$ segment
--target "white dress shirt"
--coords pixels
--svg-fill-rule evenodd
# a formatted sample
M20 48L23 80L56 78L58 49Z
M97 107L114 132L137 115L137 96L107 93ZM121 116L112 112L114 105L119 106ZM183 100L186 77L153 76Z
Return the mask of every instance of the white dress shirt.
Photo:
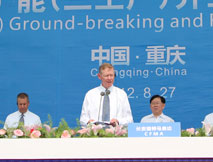
M110 92L109 96L110 104L110 120L114 118L118 120L120 125L126 125L129 123L133 122L133 119L131 110L127 95L124 90L114 86L112 86L108 89ZM101 85L100 86L92 89L87 92L85 96L82 108L82 110L80 118L80 124L83 126L87 125L88 121L91 119L102 122L102 114L103 100L104 96L101 97L100 92L105 92L105 88Z
M209 113L211 114L206 115L203 122L206 124L211 124L209 125L213 126L213 113Z
M160 116L156 117L152 114L146 116L141 119L141 123L158 123L169 122L173 122L175 121L171 118L167 116L162 113Z
M25 114L24 112L24 126L30 127L37 126L41 125L41 122L40 117L33 113L28 110ZM18 111L17 111L13 113L8 115L5 122L4 127L4 129L11 128L17 128L19 123L20 118L22 114Z

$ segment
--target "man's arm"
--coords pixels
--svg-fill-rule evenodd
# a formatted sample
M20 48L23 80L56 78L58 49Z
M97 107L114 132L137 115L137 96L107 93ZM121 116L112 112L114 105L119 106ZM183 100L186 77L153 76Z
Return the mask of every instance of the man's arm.
M80 118L80 122L81 126L86 126L90 119L89 118L88 106L89 104L87 95L86 95L83 102L81 114Z
M121 107L120 118L118 119L119 123L119 124L123 125L127 125L128 123L132 123L133 121L133 119L131 109L128 98L126 93L124 92L123 96L122 94L122 100L121 98L122 103L120 103Z
M9 127L8 118L9 117L7 117L4 123L4 127L2 128L7 129Z

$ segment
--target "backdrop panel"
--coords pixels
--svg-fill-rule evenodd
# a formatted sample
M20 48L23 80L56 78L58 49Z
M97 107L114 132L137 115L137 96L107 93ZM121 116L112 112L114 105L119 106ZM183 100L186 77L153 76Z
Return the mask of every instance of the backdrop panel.
M4 121L7 115L17 110L16 101L16 95L20 92L27 92L30 97L30 109L41 117L42 122L47 121L47 114L51 115L56 126L62 117L72 126L76 126L76 121L80 116L81 108L85 93L90 89L100 84L97 75L99 65L104 62L112 63L115 67L116 71L115 85L124 89L128 94L135 122L139 122L142 117L150 113L149 102L150 96L157 94L163 95L167 101L164 113L171 117L176 121L182 123L182 128L195 127L201 127L201 122L206 114L212 112L213 89L212 78L213 69L212 62L213 45L212 40L213 15L212 11L213 3L209 0L178 1L130 0L8 0L0 0L0 99L1 103L0 120Z

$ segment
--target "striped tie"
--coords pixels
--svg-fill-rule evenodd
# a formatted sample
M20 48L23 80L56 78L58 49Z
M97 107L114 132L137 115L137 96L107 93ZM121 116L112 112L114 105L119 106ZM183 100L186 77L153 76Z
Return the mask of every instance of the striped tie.
M24 125L24 114L22 113L20 118L19 123L23 123Z
M110 104L109 97L109 93L107 93L107 89L106 91L103 102L103 106L102 117L102 121L110 121Z

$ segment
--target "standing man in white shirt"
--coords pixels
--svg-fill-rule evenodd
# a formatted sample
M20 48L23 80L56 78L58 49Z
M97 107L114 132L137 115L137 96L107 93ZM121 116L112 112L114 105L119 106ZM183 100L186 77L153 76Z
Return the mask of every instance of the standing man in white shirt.
M17 96L17 101L18 111L17 111L13 113L8 115L5 122L4 127L4 129L11 128L17 128L21 121L23 125L24 123L24 126L31 127L29 128L36 126L40 126L41 124L41 122L40 117L33 113L28 110L29 104L29 98L27 94L25 93L19 93Z
M124 90L121 89L117 87L113 86L115 75L114 68L111 64L107 63L103 63L99 68L98 78L101 80L101 85L88 91L85 96L82 108L82 110L80 118L80 125L85 126L91 122L102 122L109 123L114 126L119 124L122 125L126 125L129 123L133 122L133 119L131 110L127 95ZM109 106L108 107L110 108L105 108L107 104L105 102L105 97L107 98L108 97ZM108 118L104 118L104 114L108 113ZM107 110L108 112L104 111Z
M141 119L141 123L156 123L169 122L173 122L175 121L171 118L163 114L163 109L164 111L166 101L165 98L159 95L155 95L151 97L150 102L150 106L152 113L152 114L146 116Z

